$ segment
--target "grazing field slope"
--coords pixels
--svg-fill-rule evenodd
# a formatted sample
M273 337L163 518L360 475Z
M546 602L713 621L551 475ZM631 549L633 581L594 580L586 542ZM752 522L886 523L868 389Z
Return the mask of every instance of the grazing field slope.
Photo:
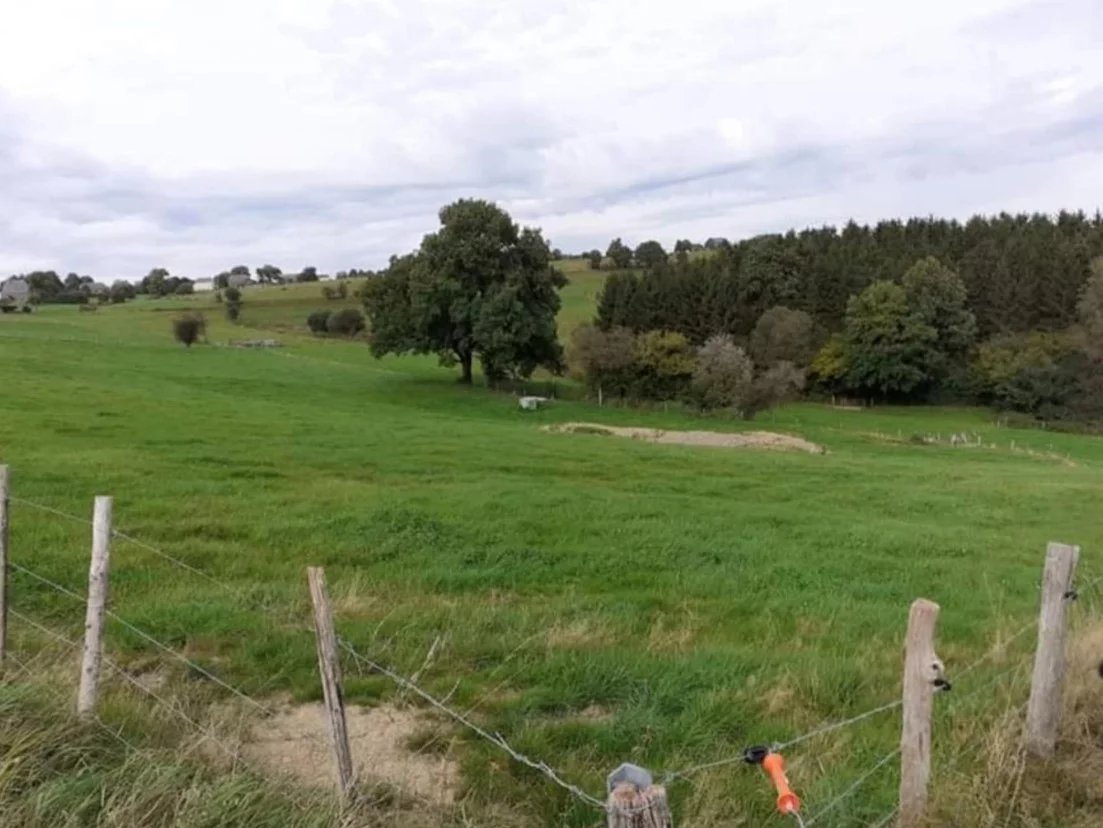
M430 358L373 359L363 343L310 338L302 328L318 285L245 291L242 326L225 323L211 297L136 302L87 314L62 306L1 318L0 461L11 465L14 495L70 514L89 515L93 494L112 494L117 528L209 574L232 590L180 569L133 543L116 543L111 585L114 611L253 695L319 697L303 567L325 565L342 632L361 651L419 679L519 747L600 795L606 773L623 760L665 771L731 756L749 744L785 740L829 719L854 714L898 696L902 629L911 599L924 595L942 604L939 651L952 674L1033 616L1046 541L1082 544L1084 569L1100 573L1102 442L1091 438L998 428L984 411L940 409L839 410L811 404L789 406L750 424L671 411L600 408L568 400L525 414L510 396L460 386ZM594 811L488 746L442 724L441 735L462 766L460 798L479 823L594 825ZM793 749L791 777L814 813L896 743L897 721L889 714ZM733 764L670 786L681 825L784 825L758 772ZM87 576L88 527L16 502L12 508L12 559L79 593ZM541 428L566 421L653 428L779 431L824 446L825 454L659 444ZM1004 712L989 703L1021 691L1021 671L988 693L964 695L1024 658L1030 636L992 657L940 705L939 763L962 750L971 723ZM74 635L82 629L83 607L17 571L10 589L17 610ZM892 764L818 825L868 825L893 806L895 792ZM207 310L209 343L185 349L170 339L172 313L193 306ZM111 626L108 651L133 665L168 661L130 631ZM372 704L395 696L392 684L346 664L349 701ZM596 278L580 272L563 311L575 324L586 319ZM285 347L245 350L227 341L277 335ZM1087 824L1098 815L1087 802L1063 824ZM17 652L38 639L15 623ZM950 446L949 435L964 432L982 445Z

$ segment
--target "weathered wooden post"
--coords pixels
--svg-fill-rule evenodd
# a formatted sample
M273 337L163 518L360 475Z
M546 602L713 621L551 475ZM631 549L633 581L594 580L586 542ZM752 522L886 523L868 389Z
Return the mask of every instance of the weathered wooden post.
M94 503L93 534L86 615L85 634L77 706L77 713L83 716L92 715L97 702L103 649L103 625L108 593L112 509L113 501L111 497L97 496Z
M942 679L943 667L935 652L934 645L935 630L940 608L938 604L925 599L918 599L911 605L906 636L903 688L901 751L901 777L899 795L899 828L917 828L924 824L927 801L931 759L931 720L936 682Z
M1050 542L1047 549L1043 580L1037 645L1027 717L1026 747L1029 753L1043 759L1051 758L1055 751L1060 718L1066 661L1065 650L1067 623L1067 602L1071 595L1072 584L1080 553L1079 547Z
M351 752L349 744L336 635L323 567L307 567L307 574L312 603L316 638L316 646L324 699L329 721L329 727L337 765L339 793L346 803L350 800L355 780Z
M8 599L9 549L8 545L9 535L9 469L7 465L0 465L0 678L3 678L7 651L7 639Z
M608 828L673 828L672 816L664 786L653 784L651 773L643 768L625 762L609 775L607 782L609 793L606 804Z

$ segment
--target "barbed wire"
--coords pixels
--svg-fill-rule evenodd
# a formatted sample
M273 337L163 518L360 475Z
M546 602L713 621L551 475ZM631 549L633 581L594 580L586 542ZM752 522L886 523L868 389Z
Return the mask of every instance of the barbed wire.
M91 721L95 724L104 732L110 736L130 751L136 752L140 749L120 734L120 732L109 726L97 715L93 715ZM13 662L19 670L19 675L26 674L33 677L34 673L28 662L25 662L13 653L9 652L4 656ZM65 694L53 685L48 683L39 686L58 702L63 702ZM13 615L17 614L13 611Z
M235 594L239 594L238 591L206 572L150 544L120 530L112 529L111 536L122 540L147 551L164 560ZM95 526L93 521L55 508L19 497L10 496L8 500L48 513L90 526Z
M885 755L871 767L860 775L853 783L805 822L805 828L811 828L827 813L836 807L854 793L873 775L901 753L901 748L897 747Z
M238 758L238 752L227 746L209 730L189 716L176 705L165 699L134 677L119 664L106 656L102 656L103 662L132 687L149 696L171 713L215 743L234 759ZM16 610L10 609L10 614L42 633L70 647L78 649L82 646L80 642L75 641Z
M339 637L340 646L358 662L383 675L506 753L517 762L537 771L582 802L602 810L609 810L606 803L567 781L545 762L534 760L513 748L499 733L492 734L472 721L469 716L454 709L420 687L416 682L361 654L344 637ZM770 746L773 751L786 750L812 739L854 725L878 715L902 707L902 698L841 720L827 722L803 734ZM107 615L139 637L185 664L266 714L273 712L268 708L111 611ZM242 592L208 573L129 534L113 529L112 536L136 546L215 585L239 598L243 597ZM953 675L955 682L959 682L1035 627L1039 621L1035 618L1022 626L1005 641L991 647L971 663ZM899 747L887 754L805 824L809 828L826 813L855 792L871 776L901 752ZM746 761L742 753L667 773L662 780L668 782L707 770ZM24 498L10 497L12 501L91 526L93 521ZM13 562L12 567L83 603L84 597ZM987 689L1021 666L1014 665L965 695L954 694L959 703ZM1103 579L1102 574L1080 588L1080 593L1094 589ZM897 814L895 809L873 827L882 828ZM144 685L136 684L142 691L154 695ZM125 677L131 677L116 666Z
M576 785L566 781L552 768L542 761L534 760L510 746L499 733L492 734L458 711L445 704L413 682L389 668L361 654L341 635L336 638L341 648L351 655L357 662L389 678L433 707L508 754L514 760L539 772L555 784L570 793L578 799L601 810L607 810L607 803L589 794Z
M128 630L185 665L236 696L266 715L271 715L273 711L268 707L209 671L112 611L105 609L105 615L114 620ZM85 597L64 586L41 575L14 561L9 561L9 565L14 569L63 594L81 603L85 603Z

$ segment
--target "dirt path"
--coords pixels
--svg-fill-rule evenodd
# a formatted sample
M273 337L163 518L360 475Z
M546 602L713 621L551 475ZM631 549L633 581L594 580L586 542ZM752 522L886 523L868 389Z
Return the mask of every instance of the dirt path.
M663 444L673 444L722 448L752 448L797 451L819 454L826 453L823 447L798 437L766 431L756 431L732 433L703 431L683 431L611 426L592 423L576 422L545 426L544 430L555 433L588 434L623 437Z

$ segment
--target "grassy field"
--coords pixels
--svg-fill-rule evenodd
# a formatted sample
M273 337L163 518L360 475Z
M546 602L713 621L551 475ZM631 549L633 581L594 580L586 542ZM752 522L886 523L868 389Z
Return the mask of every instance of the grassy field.
M1103 573L1095 551L1103 538L1098 512L1103 445L1098 439L1000 428L981 411L900 409L849 411L802 403L764 416L752 426L798 434L827 448L826 455L662 446L601 436L548 434L539 427L566 420L739 431L745 424L671 410L603 408L565 400L537 413L521 413L511 397L456 385L454 374L427 358L373 360L363 343L313 339L302 331L307 312L324 306L318 285L246 290L242 325L230 326L208 296L135 303L84 314L65 306L0 319L0 354L4 367L0 461L11 465L15 495L71 513L90 514L92 495L112 494L118 528L209 573L237 594L176 568L136 545L116 544L111 595L116 612L252 694L319 697L304 566L325 565L343 633L365 654L410 672L528 752L600 795L605 773L624 760L664 771L730 756L749 744L785 740L828 719L859 712L898 695L901 638L909 602L919 595L942 603L939 651L952 675L1034 614L1042 552L1049 539L1082 544L1086 571ZM594 812L486 746L443 729L463 767L462 796L475 824L594 825ZM895 744L898 725L892 715L799 746L790 757L793 781L813 814ZM734 764L671 786L679 825L784 825L758 772ZM81 593L87 573L87 527L15 503L11 528L14 560ZM936 775L964 762L969 735L1002 709L983 685L1029 650L1029 635L982 666L941 703ZM16 572L11 592L16 609L75 636L81 630L83 607ZM893 806L895 781L891 764L817 826L866 826ZM185 350L170 339L172 312L196 306L208 310L210 344ZM563 328L588 319L599 280L580 269L565 296ZM389 681L346 665L349 698L369 705L395 695ZM112 626L108 650L138 667L164 661L134 634ZM965 431L981 436L983 448L915 444L912 437ZM242 351L223 343L274 332L285 348ZM17 651L32 652L39 639L16 623ZM1086 826L1099 816L1089 801L1073 817Z

